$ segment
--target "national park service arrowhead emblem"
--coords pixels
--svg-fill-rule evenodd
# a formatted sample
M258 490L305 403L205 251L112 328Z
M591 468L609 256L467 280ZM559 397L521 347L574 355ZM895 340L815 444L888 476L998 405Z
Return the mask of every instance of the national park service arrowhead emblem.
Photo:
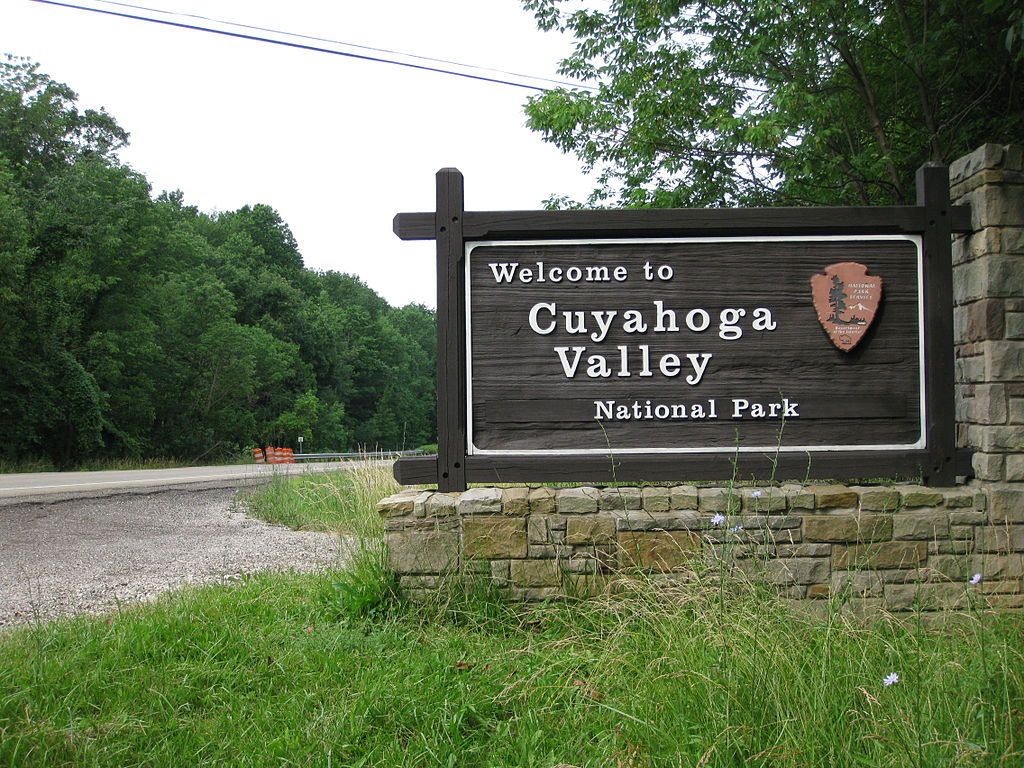
M834 345L843 351L848 352L858 345L875 319L882 295L882 278L877 276L867 276L867 266L854 262L843 262L827 266L823 272L812 276L810 281L814 305L820 322Z

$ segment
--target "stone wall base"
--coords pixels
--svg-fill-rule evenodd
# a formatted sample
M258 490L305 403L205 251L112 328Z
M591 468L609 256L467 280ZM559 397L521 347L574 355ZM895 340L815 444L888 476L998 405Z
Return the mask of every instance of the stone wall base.
M661 580L687 581L695 572L725 568L778 588L782 596L803 601L840 597L856 607L891 611L957 609L971 603L1010 609L1024 608L1024 492L1019 485L980 485L976 487L932 488L913 485L872 486L697 487L693 486L476 488L460 493L408 490L382 500L377 507L384 520L390 563L406 596L425 598L452 574L474 574L514 601L600 594L634 573Z

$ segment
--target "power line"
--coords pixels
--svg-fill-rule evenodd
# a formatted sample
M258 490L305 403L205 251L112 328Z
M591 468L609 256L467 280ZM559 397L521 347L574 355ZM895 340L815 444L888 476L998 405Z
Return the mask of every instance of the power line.
M539 76L520 73L494 68L468 64L450 60L408 53L396 50L363 45L280 30L218 19L197 14L166 10L159 8L152 8L114 0L93 0L93 2L185 18L192 18L238 28L283 35L294 38L334 44L353 48L460 67L550 83L570 87L597 90L594 86Z
M379 63L383 63L481 81L540 91L545 91L544 87L492 77L374 56L332 49L306 43L299 43L251 34L219 29L167 19L160 19L124 12L78 5L56 0L31 0L34 2L128 19L253 41ZM140 10L190 17L256 31L271 32L317 42L324 42L424 60L548 82L571 87L595 90L592 86L577 84L463 64L454 62L347 43L229 22L224 22L190 14L182 14L116 2L108 4Z

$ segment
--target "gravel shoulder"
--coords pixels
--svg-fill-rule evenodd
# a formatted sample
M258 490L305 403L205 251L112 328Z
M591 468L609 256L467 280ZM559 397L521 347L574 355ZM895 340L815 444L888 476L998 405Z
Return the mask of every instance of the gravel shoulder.
M0 506L0 627L86 613L99 613L126 604L149 600L160 593L183 585L230 581L242 574L265 570L314 570L339 565L343 556L342 540L332 534L295 531L248 517L233 488L179 489L152 492L7 504Z

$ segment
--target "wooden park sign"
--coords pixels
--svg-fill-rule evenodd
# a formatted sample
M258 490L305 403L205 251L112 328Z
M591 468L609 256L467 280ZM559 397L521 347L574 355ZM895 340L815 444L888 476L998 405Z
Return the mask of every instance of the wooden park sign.
M438 172L436 212L397 214L394 231L403 239L436 239L438 275L438 457L400 458L394 472L401 483L437 483L441 490L463 490L467 482L699 480L922 475L931 483L952 484L956 476L950 235L969 228L969 209L949 205L947 168L927 165L918 172L918 205L893 207L465 212L462 174L451 168Z

